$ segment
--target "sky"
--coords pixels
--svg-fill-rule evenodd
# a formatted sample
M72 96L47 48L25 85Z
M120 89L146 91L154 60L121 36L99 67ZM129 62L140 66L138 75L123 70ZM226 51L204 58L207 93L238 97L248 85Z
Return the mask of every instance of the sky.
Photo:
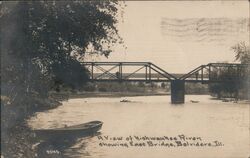
M184 1L180 2L174 1L125 1L126 7L121 11L120 9L118 17L119 21L117 26L119 33L123 39L126 48L118 44L113 50L108 59L104 57L95 57L89 60L102 61L125 61L152 62L170 73L183 73L188 72L202 64L206 64L212 62L234 62L234 54L231 48L234 44L243 41L249 43L249 1Z

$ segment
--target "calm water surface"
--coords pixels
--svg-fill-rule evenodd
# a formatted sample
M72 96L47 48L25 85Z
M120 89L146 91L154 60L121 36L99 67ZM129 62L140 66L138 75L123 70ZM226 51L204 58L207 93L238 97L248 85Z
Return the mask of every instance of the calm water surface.
M182 105L170 105L170 96L150 96L134 97L112 98L87 98L73 99L63 102L63 105L55 109L39 113L29 120L29 125L34 128L49 128L62 127L65 125L73 125L95 120L100 120L104 122L103 127L99 136L122 136L124 137L132 135L143 136L175 136L181 134L188 136L198 136L207 141L217 140L223 142L224 146L216 147L188 147L178 148L156 147L131 147L127 148L119 147L99 147L100 140L96 136L92 137L80 138L71 146L60 152L64 153L65 157L115 158L120 157L143 157L154 157L158 158L175 157L179 158L186 157L195 158L193 157L202 158L210 157L213 158L247 158L250 156L249 151L250 147L249 138L249 105L229 102L223 102L216 100L212 100L208 95L186 95L186 103ZM133 102L119 102L123 99L127 99ZM188 100L198 100L200 103L192 103Z

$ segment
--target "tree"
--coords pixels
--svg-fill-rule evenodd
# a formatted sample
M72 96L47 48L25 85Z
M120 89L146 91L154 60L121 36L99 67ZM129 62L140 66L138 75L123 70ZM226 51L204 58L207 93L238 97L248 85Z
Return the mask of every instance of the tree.
M232 47L232 49L235 53L235 60L238 61L239 61L243 64L247 64L248 63L249 65L250 61L250 48L248 44L248 46L244 43L246 42L241 42Z
M226 82L209 84L209 89L212 94L216 94L218 98L225 97L235 97L236 99L241 98L249 98L250 96L249 88L250 78L250 70L249 65L245 65L247 66L244 66L238 70L236 69L238 68L230 68L230 72L228 69L222 68L215 70L211 76L213 77L211 78L215 78L218 80L231 80L231 82ZM243 64L250 64L250 48L243 42L241 42L232 47L233 52L234 50L235 56L235 61L240 61L242 65ZM240 74L238 74L239 72L240 70Z
M235 97L237 100L238 96L238 91L241 86L240 82L241 82L237 76L237 68L232 68L228 69L228 68L221 67L216 69L211 72L210 79L213 80L223 81L225 82L213 83L209 84L209 89L211 93L216 94L218 98L227 97ZM228 82L229 81L231 82Z
M16 125L35 112L42 106L49 108L55 101L50 99L48 92L53 88L58 89L59 85L63 84L75 88L82 87L88 78L88 72L86 68L82 66L80 62L83 61L85 53L89 50L98 54L108 56L111 51L111 47L117 42L121 42L116 26L117 21L116 17L118 1L103 1L10 1L0 2L0 22L1 74L1 137L5 140L1 140L3 149L2 155L5 157L11 156L18 157L24 153L32 151L31 144L29 149L22 136L17 137L15 128L11 130ZM29 134L25 133L25 138ZM19 132L24 133L21 129Z
M16 106L28 108L33 107L35 97L44 98L48 98L48 93L51 88L58 88L58 84L64 84L76 89L84 84L88 78L88 70L79 63L83 61L85 53L89 50L98 54L108 56L111 51L112 46L117 42L123 41L118 34L116 27L117 20L116 18L118 3L117 1L20 1L0 2L1 11L0 12L0 20L1 32L0 36L1 50L1 68L2 78L1 95L9 98L9 103Z
M3 79L4 83L11 79L7 74L19 73L13 76L19 76L18 80L24 83L24 87L31 87L31 82L37 82L39 78L33 79L33 73L38 72L47 80L52 80L58 83L62 82L71 86L76 87L84 83L88 76L87 70L80 64L88 48L93 49L97 54L108 56L111 51L110 48L116 42L121 39L115 26L117 22L116 17L118 1L50 1L46 2L42 1L24 1L20 2L5 2L1 3L1 52L4 56L3 65L3 73L6 75ZM22 72L17 72L18 69ZM36 86L31 88L37 88Z

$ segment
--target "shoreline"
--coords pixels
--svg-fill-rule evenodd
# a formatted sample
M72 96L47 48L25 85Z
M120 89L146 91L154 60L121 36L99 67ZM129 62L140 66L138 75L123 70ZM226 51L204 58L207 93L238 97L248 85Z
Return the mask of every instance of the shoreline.
M34 132L27 123L27 120L31 119L29 118L33 116L34 116L36 112L40 112L47 111L51 109L55 109L61 105L62 105L61 101L59 101L53 98L48 99L37 99L37 98L32 101L37 105L31 109L30 110L26 115L27 116L20 116L20 118L13 118L13 120L1 120L1 139L1 158L15 157L20 158L18 157L32 158L37 157L37 149L38 151L36 144L40 143L40 140L35 137L35 133ZM0 108L5 108L5 113L11 112L11 113L15 112L15 107L7 107L10 105L1 105L4 106ZM8 116L4 117L7 118Z
M149 93L145 93L131 92L85 92L83 93L73 94L69 94L69 97L70 99L75 98L87 98L104 97L109 97L113 98L120 97L125 97L142 96L160 96L171 95L168 93L151 93L153 92Z
M81 92L71 93L65 92L57 93L53 92L50 94L57 98L58 96L60 99L61 100L65 100L63 99L64 97L67 98L68 96L68 99L75 98L85 98L102 97L112 97L110 98L117 97L124 97L141 96L169 96L172 94L169 92L165 92L159 91L161 92ZM210 95L208 94L197 94L192 93L188 94L184 94L187 95Z
M164 93L160 92L161 93L157 92L142 93L138 92L84 92L85 93L81 92L82 93L74 94L75 93L68 94L68 99L72 99L89 98L94 98L98 97L103 98L107 97L111 98L128 97L145 96L170 96L172 95L168 92ZM240 99L236 101L235 99L231 98L217 98L208 94L184 94L187 95L207 95L211 97L210 99L213 100L217 100L223 102L229 102L239 104L250 104L250 100L244 99L240 100Z
M26 124L26 121L37 112L45 111L58 108L62 103L64 100L80 98L84 98L107 97L114 97L112 98L121 97L146 96L169 96L170 94L171 93L155 92L146 93L132 92L82 92L77 94L71 93L66 94L64 93L59 93L51 94L60 98L60 100L57 100L57 98L53 98L53 99L49 101L44 100L40 102L40 108L39 108L23 122L18 123L17 125L1 134L1 136L5 136L5 140L4 142L2 138L2 147L5 151L1 158L4 157L9 154L18 157L18 156L22 156L22 154L26 155L27 157L28 158L32 157L37 154L37 148L33 145L39 143L39 140L34 137L34 133L30 127ZM250 102L249 100L239 100L237 103L232 100L226 102L233 102L237 104L249 104ZM222 102L225 98L220 99L216 98L212 98ZM189 95L209 95L207 94L186 94ZM6 149L7 151L9 153L6 153Z

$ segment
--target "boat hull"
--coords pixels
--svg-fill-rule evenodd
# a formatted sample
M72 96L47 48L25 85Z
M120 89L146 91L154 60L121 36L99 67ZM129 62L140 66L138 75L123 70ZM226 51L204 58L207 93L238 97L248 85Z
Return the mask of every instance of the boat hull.
M47 129L38 129L34 130L35 133L37 137L41 139L52 140L59 140L70 139L72 138L86 136L93 135L101 129L103 123L100 121L93 121L87 123L73 126L65 127L65 128Z

